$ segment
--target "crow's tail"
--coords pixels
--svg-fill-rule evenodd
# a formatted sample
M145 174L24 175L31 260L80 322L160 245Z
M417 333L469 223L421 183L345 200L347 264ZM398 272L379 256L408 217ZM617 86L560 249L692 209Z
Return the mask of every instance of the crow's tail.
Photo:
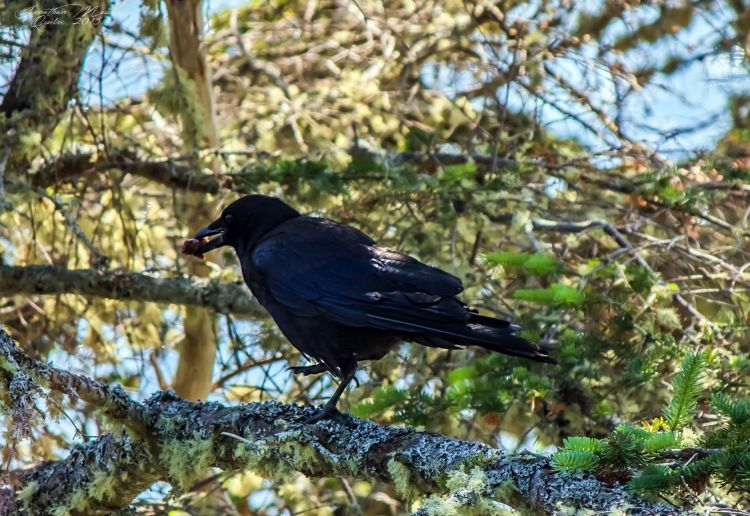
M503 320L484 316L465 309L463 304L443 306L433 302L433 306L442 310L427 311L421 307L414 308L407 303L395 308L388 305L380 305L377 313L372 309L367 313L368 323L374 327L398 332L406 339L427 346L438 348L453 349L460 346L471 345L506 354L552 364L558 363L548 353L545 348L516 335L520 327ZM461 315L468 315L468 319L464 319ZM455 300L447 299L447 303Z
M557 362L550 357L547 350L541 346L514 334L521 328L506 321L476 314L472 314L463 331L460 339L449 338L450 341L456 344L472 344L493 351L509 355L518 356L537 361L553 364Z
M468 321L451 321L445 322L427 321L406 317L404 313L394 316L368 314L372 321L376 321L380 324L387 324L389 329L407 330L404 334L405 338L423 345L439 348L454 349L464 345L473 345L504 354L522 357L540 362L551 363L556 363L545 348L516 335L520 327L503 320L482 316L471 312Z

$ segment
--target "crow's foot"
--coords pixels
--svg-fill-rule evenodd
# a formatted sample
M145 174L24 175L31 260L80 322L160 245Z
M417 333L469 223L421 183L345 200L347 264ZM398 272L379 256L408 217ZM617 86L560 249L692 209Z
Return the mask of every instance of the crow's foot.
M338 368L342 378L334 393L325 405L321 408L319 412L307 420L309 424L324 420L333 418L337 416L341 416L341 414L336 408L338 402L342 394L350 382L354 379L357 368L356 360L348 363L343 364Z
M326 405L317 411L317 413L307 419L306 422L308 424L313 424L317 422L330 419L334 419L343 415L335 406Z

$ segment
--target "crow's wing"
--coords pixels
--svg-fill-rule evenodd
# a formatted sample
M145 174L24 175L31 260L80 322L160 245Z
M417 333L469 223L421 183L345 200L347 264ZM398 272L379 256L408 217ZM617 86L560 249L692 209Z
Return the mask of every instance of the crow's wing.
M470 310L455 297L462 289L460 279L396 251L376 245L372 239L353 228L322 219L300 217L284 223L265 237L255 248L250 257L251 266L262 279L267 294L298 317L324 316L343 325L375 328L400 334L405 338L433 347L453 348L461 344L475 345L497 352L553 363L545 349L514 335L519 328L506 321L481 316Z
M451 322L466 321L471 314L455 296L464 288L458 278L401 253L375 244L371 239L356 229L323 219L299 218L284 224L261 241L255 248L251 256L252 268L263 277L268 294L298 316L324 316L346 325L415 332Z

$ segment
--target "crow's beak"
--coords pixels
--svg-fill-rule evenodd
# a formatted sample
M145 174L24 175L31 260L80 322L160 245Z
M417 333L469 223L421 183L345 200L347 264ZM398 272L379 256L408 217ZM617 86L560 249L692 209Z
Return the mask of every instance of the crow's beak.
M196 254L203 254L217 248L225 245L224 233L226 229L222 220L218 219L206 227L196 233L193 238L197 240L202 241L211 236L217 235L216 237L202 244L200 248L198 249Z

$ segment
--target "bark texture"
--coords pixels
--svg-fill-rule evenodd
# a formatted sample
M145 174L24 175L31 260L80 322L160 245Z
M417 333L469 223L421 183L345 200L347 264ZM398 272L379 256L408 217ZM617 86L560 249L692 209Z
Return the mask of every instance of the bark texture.
M480 443L457 440L436 433L420 432L407 428L385 427L348 416L307 425L306 421L316 408L267 402L238 406L184 401L170 392L158 392L144 403L124 402L118 393L115 406L127 409L109 412L110 418L123 424L137 412L146 429L131 428L128 432L113 432L76 447L66 459L45 463L21 475L16 485L0 490L0 514L46 514L55 511L74 514L106 514L127 505L139 492L158 479L168 481L179 490L187 490L213 466L228 471L254 470L267 478L285 480L297 472L313 477L336 476L391 483L403 497L419 503L416 514L431 515L465 514L468 510L483 514L500 513L509 507L551 513L573 513L585 509L601 512L621 511L635 515L674 514L680 512L676 507L643 501L629 494L623 486L606 484L589 475L565 475L553 472L546 457L528 453L509 455ZM31 411L28 396L15 390L35 385L40 396L48 389L72 393L82 384L85 391L98 393L92 398L98 405L109 389L92 380L65 385L66 373L21 355L11 338L0 329L0 376L12 402L25 398L25 407L12 413L18 418Z
M114 299L177 304L206 307L220 313L230 313L254 318L259 317L267 317L265 311L251 296L246 286L240 283L219 282L206 279L186 278L157 278L140 273L81 269L77 270L63 269L50 266L36 266L16 267L0 266L0 296L29 295L52 295L70 293Z
M218 147L219 141L214 106L211 71L207 63L203 30L203 21L201 13L201 0L166 0L170 34L170 55L174 64L192 84L197 95L197 112L193 112L189 109L180 114L183 124L183 137L187 147L198 148L204 139L210 147Z

